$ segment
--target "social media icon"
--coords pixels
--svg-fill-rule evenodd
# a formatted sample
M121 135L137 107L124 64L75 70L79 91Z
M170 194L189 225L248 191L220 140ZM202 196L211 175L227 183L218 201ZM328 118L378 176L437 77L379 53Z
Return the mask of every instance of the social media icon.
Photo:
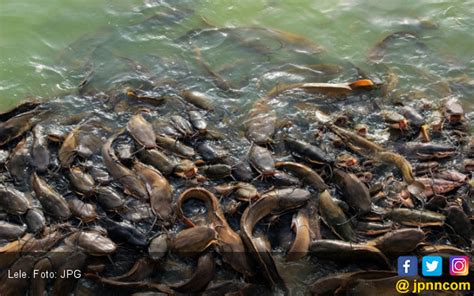
M424 256L422 259L422 275L425 276L441 276L442 274L442 258L439 256Z
M450 266L449 264L450 275L455 276L467 276L469 272L469 257L465 256L452 256L449 258Z
M403 276L414 276L418 275L418 260L416 256L401 256L399 257L398 258L398 265L397 263L398 271L398 275Z

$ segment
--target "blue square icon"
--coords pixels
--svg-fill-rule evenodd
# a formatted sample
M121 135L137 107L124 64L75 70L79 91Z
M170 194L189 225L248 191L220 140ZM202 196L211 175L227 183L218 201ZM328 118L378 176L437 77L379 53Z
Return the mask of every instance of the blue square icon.
M442 257L438 256L424 256L422 259L422 275L425 276L441 276L442 274Z
M398 263L397 265L398 275L403 276L414 276L418 275L418 260L416 256L402 256L398 257Z

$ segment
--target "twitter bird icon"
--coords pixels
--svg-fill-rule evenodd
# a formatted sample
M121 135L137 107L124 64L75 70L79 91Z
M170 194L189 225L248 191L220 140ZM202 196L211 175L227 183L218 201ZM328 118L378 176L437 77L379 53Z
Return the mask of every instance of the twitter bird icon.
M442 258L439 256L424 256L422 259L422 275L425 276L441 276L442 274Z

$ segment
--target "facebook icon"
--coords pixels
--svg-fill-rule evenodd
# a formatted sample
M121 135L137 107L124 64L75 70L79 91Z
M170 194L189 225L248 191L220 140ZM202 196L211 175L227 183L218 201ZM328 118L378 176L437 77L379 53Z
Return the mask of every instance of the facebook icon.
M418 273L418 261L416 256L402 256L398 257L398 275L403 276L416 276Z

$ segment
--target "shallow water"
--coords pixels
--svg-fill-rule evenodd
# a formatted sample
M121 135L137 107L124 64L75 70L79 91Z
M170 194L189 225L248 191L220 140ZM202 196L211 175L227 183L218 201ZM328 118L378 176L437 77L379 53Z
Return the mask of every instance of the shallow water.
M194 59L193 49L171 42L191 29L210 27L249 27L256 26L283 30L299 34L324 47L331 57L351 62L373 73L373 69L367 66L367 56L371 47L387 35L397 31L407 31L416 32L427 46L427 52L418 50L403 42L394 48L383 62L394 68L401 78L400 89L425 91L441 80L461 82L452 86L468 105L472 106L472 95L474 68L472 57L474 40L470 24L474 16L474 1L426 1L414 3L410 1L298 1L290 3L286 1L241 1L237 4L230 1L116 1L83 1L79 2L50 0L39 3L34 1L12 1L2 0L0 12L0 108L5 109L28 97L37 97L49 99L77 90L78 85L91 69L86 59L93 59L93 67L104 63L104 75L115 76L124 59L110 59L111 54L130 59L151 67L158 67L164 60L172 63L174 59ZM212 57L212 65L218 70L231 61L240 60L241 65L233 76L247 74L249 79L258 79L262 72L249 72L247 54L251 57L252 63L261 65L264 61L253 58L254 54L230 50L232 46L217 48L219 40L213 40L214 44L206 44L204 58ZM300 63L309 62L296 57L283 57L277 63ZM213 87L194 82L187 87L196 87L206 91ZM428 72L423 79L417 80L421 75L417 70ZM280 45L270 42L269 49L276 49ZM272 76L271 85L279 82L278 77ZM159 15L148 24L146 20L155 14ZM382 75L385 69L378 69L377 74ZM331 61L323 58L322 62Z

